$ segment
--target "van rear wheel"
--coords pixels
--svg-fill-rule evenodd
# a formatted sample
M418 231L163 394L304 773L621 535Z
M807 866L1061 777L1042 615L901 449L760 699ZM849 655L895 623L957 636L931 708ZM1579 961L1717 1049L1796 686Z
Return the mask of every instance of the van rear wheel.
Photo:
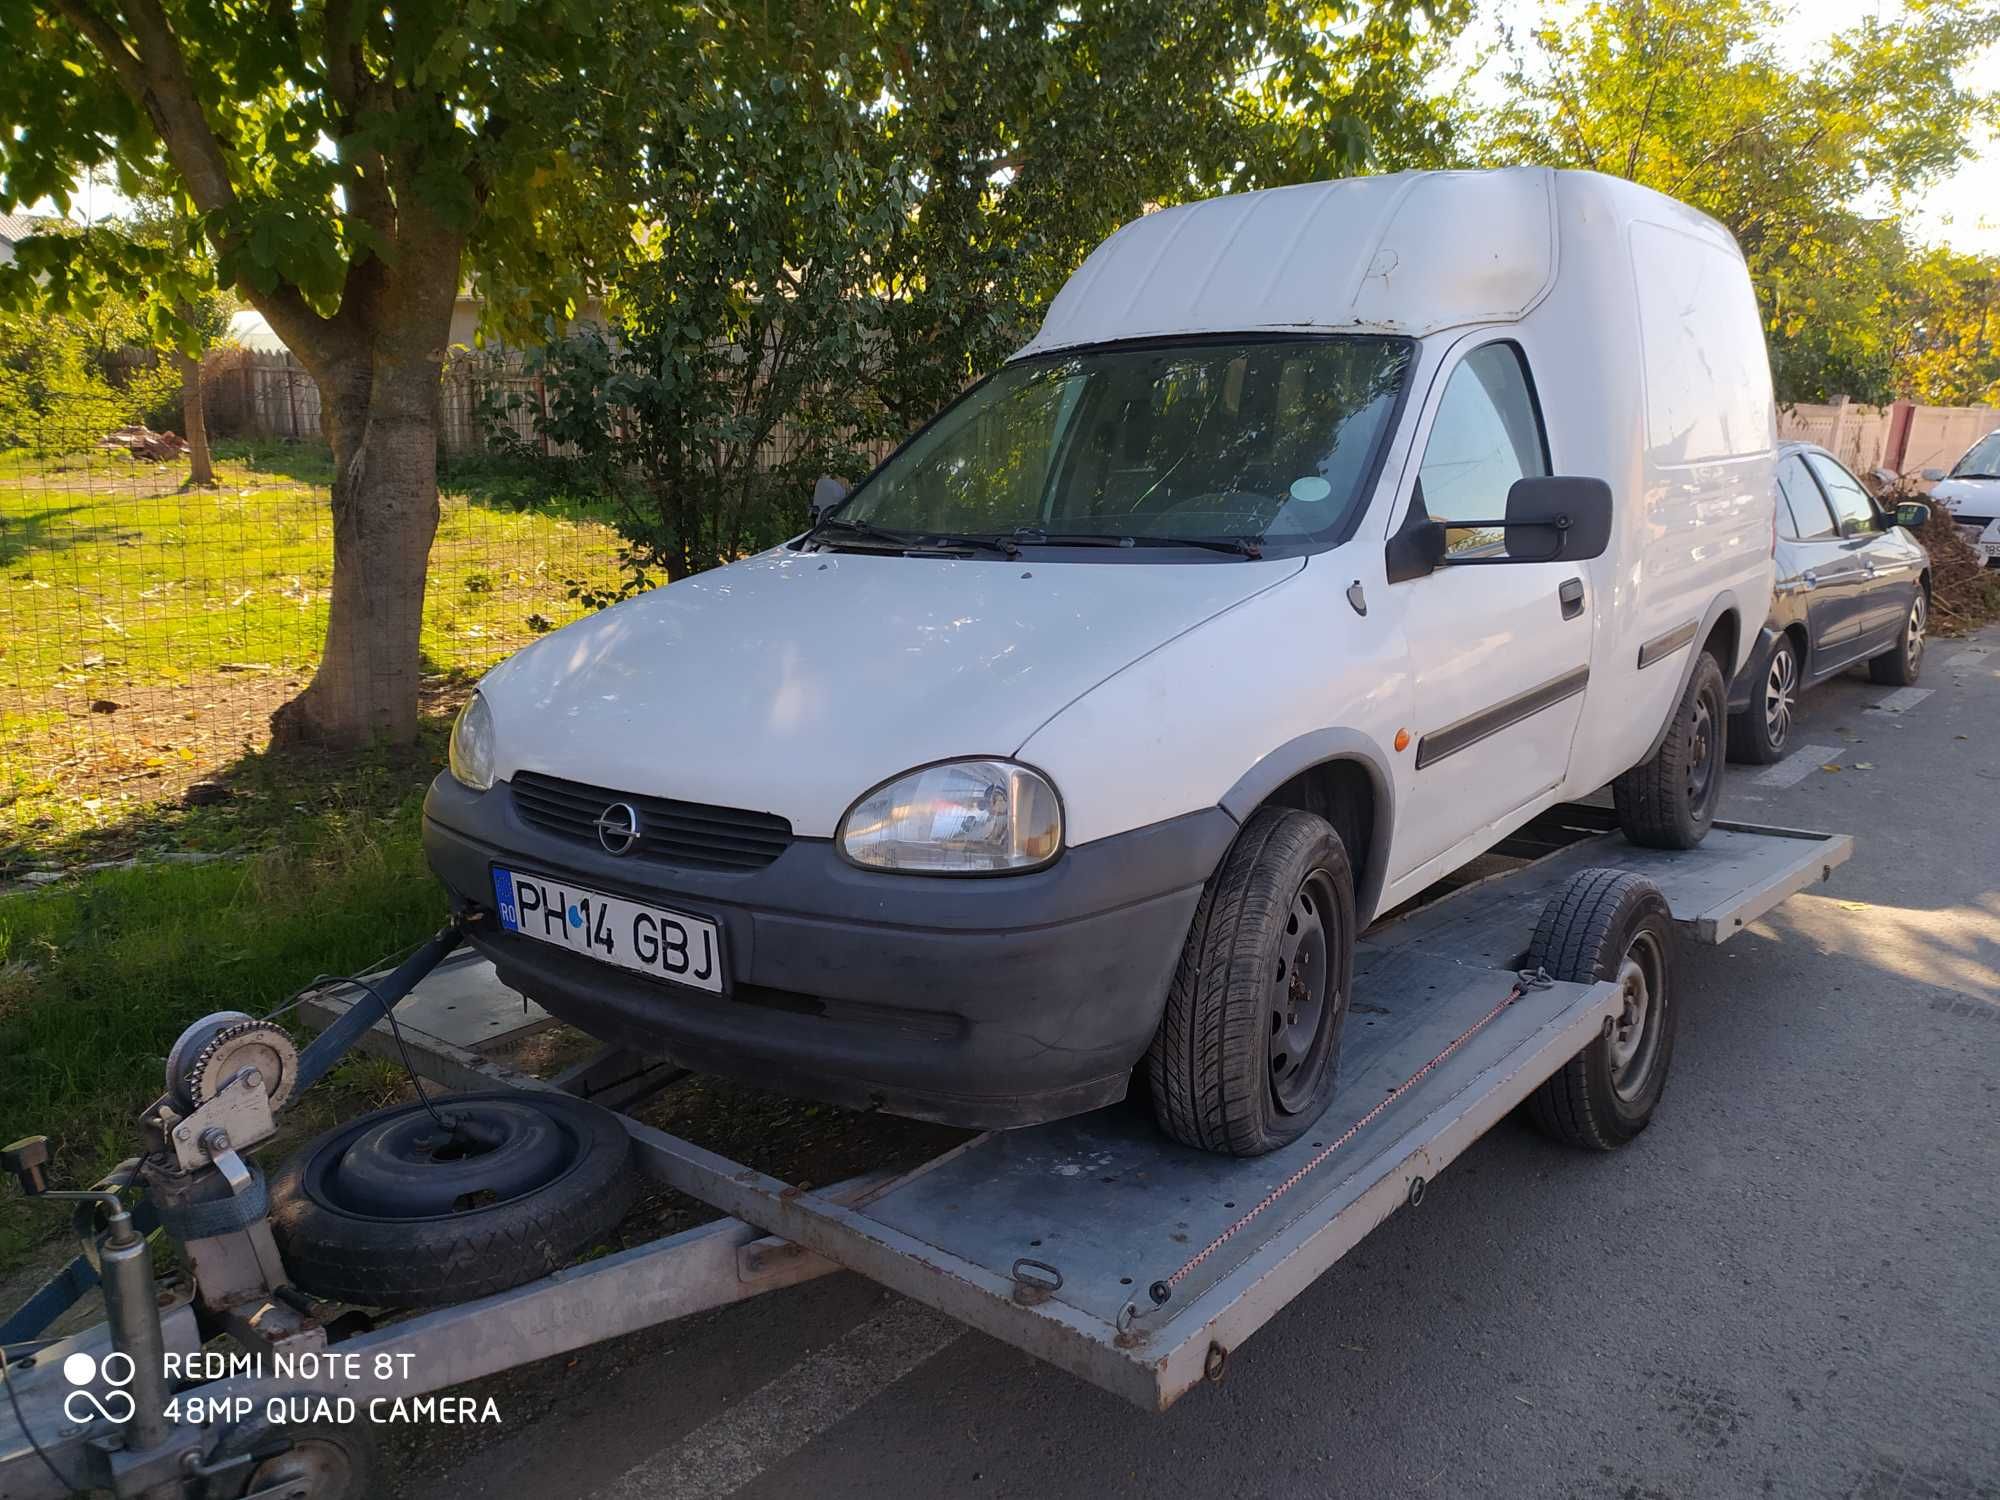
M1164 1132L1189 1146L1239 1156L1262 1155L1297 1138L1322 1115L1335 1089L1340 1038L1349 1002L1356 922L1351 867L1342 840L1329 822L1313 813L1269 807L1251 816L1203 892L1145 1065L1156 1116Z
M1650 760L1623 773L1612 784L1615 807L1622 830L1631 842L1645 847L1686 850L1698 846L1710 828L1720 797L1727 733L1726 687L1723 673L1714 656L1705 650L1698 658L1661 747Z

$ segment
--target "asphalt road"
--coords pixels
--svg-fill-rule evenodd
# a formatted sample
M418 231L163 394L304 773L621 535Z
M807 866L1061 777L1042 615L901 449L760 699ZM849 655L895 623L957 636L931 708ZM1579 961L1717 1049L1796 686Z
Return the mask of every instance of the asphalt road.
M617 1342L524 1374L501 1426L428 1438L398 1486L409 1497L899 1496L1579 1496L1640 1500L1703 1495L2000 1497L2000 630L1972 642L1935 642L1919 698L1895 713L1861 673L1830 683L1808 699L1796 759L1770 773L1732 767L1726 816L1855 833L1859 848L1849 865L1718 950L1681 947L1682 1022L1668 1092L1652 1127L1633 1147L1605 1158L1566 1151L1507 1121L1440 1176L1420 1210L1400 1212L1237 1352L1225 1377L1155 1417L845 1274Z

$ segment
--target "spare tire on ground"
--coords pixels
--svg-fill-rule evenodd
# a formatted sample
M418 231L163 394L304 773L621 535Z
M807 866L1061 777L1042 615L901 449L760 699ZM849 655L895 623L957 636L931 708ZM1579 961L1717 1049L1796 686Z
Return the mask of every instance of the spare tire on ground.
M367 1306L422 1307L467 1301L534 1280L563 1266L605 1236L628 1212L639 1190L629 1138L616 1114L561 1094L498 1091L433 1098L374 1112L319 1136L293 1157L271 1183L271 1222L293 1284L315 1296Z

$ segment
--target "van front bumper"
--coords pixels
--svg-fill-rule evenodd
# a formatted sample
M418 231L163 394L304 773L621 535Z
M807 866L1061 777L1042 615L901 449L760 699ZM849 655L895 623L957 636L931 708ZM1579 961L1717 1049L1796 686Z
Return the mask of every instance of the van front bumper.
M525 823L505 782L479 794L440 774L425 801L424 849L459 908L491 910L495 865L572 880L581 886L710 919L721 927L726 995L653 979L503 931L492 919L472 923L468 936L508 983L563 1020L604 1040L778 1091L977 1129L1028 1125L1117 1101L1154 1033L1202 886L1236 835L1236 821L1217 807L1070 849L1048 869L1024 875L961 879L868 872L846 863L827 840L797 839L769 866L750 872L697 870L611 854Z

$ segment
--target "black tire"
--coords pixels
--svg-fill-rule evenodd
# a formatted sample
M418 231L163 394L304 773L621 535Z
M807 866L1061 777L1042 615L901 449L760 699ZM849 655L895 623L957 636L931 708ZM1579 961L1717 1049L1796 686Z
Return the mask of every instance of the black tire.
M1703 651L1697 661L1664 741L1652 759L1623 773L1612 783L1614 802L1621 827L1629 841L1647 848L1690 849L1701 843L1713 821L1720 796L1724 759L1727 709L1724 675L1712 654Z
M1920 584L1916 591L1894 648L1869 660L1868 665L1871 680L1879 685L1913 686L1920 678L1927 633L1929 600L1927 592Z
M1730 760L1751 764L1771 764L1783 758L1790 744L1803 670L1797 642L1789 633L1781 633L1755 655L1745 673L1751 679L1751 702L1746 708L1730 715L1727 746Z
M463 1121L476 1140L472 1149L438 1131L421 1102L376 1111L316 1138L288 1162L271 1184L272 1224L283 1259L296 1286L319 1297L367 1306L406 1307L439 1306L489 1295L551 1273L607 1234L627 1213L638 1191L629 1138L615 1114L565 1095L499 1091L437 1098L432 1103L447 1121Z
M1352 871L1342 840L1325 818L1301 811L1268 807L1250 817L1200 898L1146 1066L1155 1115L1164 1132L1189 1146L1239 1156L1258 1156L1283 1146L1311 1127L1332 1097L1351 984L1355 923Z
M1556 979L1582 983L1616 979L1625 985L1623 1009L1613 1024L1530 1096L1527 1112L1538 1128L1554 1139L1581 1148L1608 1151L1628 1143L1647 1127L1661 1096L1672 1057L1677 1019L1672 983L1672 923L1666 900L1651 880L1609 868L1580 871L1543 909L1530 951L1529 967L1540 966ZM1634 969L1640 993L1634 994Z

